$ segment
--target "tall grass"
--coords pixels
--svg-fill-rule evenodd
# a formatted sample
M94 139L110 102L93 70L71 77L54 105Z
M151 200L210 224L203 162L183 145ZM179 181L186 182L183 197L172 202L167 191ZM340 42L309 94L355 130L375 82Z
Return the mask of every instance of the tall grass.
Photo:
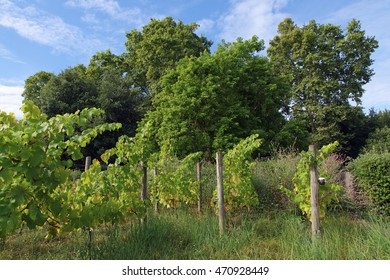
M0 259L159 259L267 259L280 260L299 259L303 260L320 259L342 260L347 259L369 260L374 259L390 259L390 226L388 221L378 218L366 220L352 220L346 215L327 217L321 224L321 239L317 242L313 243L310 238L309 223L298 216L279 211L259 214L253 213L241 213L235 221L228 224L227 234L219 237L218 224L215 214L207 213L200 217L195 213L179 210L177 211L166 211L157 215L151 215L147 223L142 224L136 223L116 227L108 226L99 228L94 233L91 255L89 253L87 243L87 234L83 232L75 233L61 240L45 241L41 231L30 231L12 237L8 241L0 254Z

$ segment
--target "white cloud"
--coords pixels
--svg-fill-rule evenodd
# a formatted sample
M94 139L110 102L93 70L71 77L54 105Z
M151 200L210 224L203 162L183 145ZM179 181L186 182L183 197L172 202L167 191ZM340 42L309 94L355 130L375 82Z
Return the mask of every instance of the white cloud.
M101 45L101 42L95 39L86 38L81 30L77 27L66 23L60 17L49 15L31 6L23 8L17 6L9 0L0 0L0 25L9 28L13 29L21 36L43 45L52 47L54 50L69 53L74 52L88 53L93 46Z
M81 7L85 9L93 9L93 8L104 11L111 15L113 15L118 12L120 12L120 7L117 1L109 0L70 0L65 3L67 6L74 7Z
M24 62L23 62L17 58L15 54L1 44L0 45L0 58L17 63L24 64Z
M20 109L22 105L22 101L23 99L22 95L21 95L24 89L24 87L19 85L20 86L9 86L1 84L0 85L0 111L4 111L8 113L13 112L18 119L19 119L23 118L23 114Z
M229 41L235 41L237 37L241 37L245 39L249 39L254 35L256 35L267 43L276 33L277 25L285 18L289 16L280 10L287 5L288 0L230 0L232 6L228 13L224 15L220 18L219 23L221 29L220 38Z
M215 27L216 23L214 20L208 19L204 19L197 21L197 23L199 26L196 32L200 34L204 34L209 32Z
M109 15L113 19L126 21L135 23L139 25L143 23L143 17L140 8L122 8L117 1L111 0L68 0L64 5L75 8L82 8L88 10L96 10Z

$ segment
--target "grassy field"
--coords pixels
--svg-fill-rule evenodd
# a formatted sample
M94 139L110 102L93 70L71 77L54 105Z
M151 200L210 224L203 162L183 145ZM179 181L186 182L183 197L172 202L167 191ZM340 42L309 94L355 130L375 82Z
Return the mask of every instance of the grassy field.
M348 259L353 260L390 259L390 223L377 219L370 219L352 218L346 214L334 214L327 217L321 224L322 234L320 241L313 244L310 238L310 224L294 214L279 211L266 213L246 214L231 218L225 236L219 236L217 219L213 213L204 214L200 217L194 213L183 210L177 211L171 210L155 215L151 215L147 223L143 224L136 223L114 227L108 226L102 227L94 231L91 247L89 245L87 232L80 231L55 240L45 241L45 230L27 231L9 237L1 249L0 259L126 259L234 259L252 259L293 260L326 259L341 260Z

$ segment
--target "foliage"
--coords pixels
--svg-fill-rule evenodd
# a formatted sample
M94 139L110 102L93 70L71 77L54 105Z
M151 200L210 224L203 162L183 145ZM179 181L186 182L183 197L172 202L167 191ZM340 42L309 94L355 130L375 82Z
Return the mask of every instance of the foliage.
M201 151L205 153L206 158L211 159L215 150L225 150L229 149L242 138L255 133L267 139L272 138L279 129L283 120L280 110L285 103L286 97L285 85L283 81L273 75L267 59L256 54L263 49L263 42L254 36L251 40L244 41L240 39L236 42L222 44L213 55L205 53L198 58L194 57L182 59L173 70L163 77L163 91L154 97L153 104L156 110L148 113L146 117L154 126L154 134L157 144L161 147L170 142L175 154L181 158L190 153ZM265 121L270 119L274 121Z
M55 77L56 76L52 73L47 72L43 71L41 71L29 77L25 82L24 90L22 94L22 96L26 99L24 100L29 100L33 101L35 105L36 105L40 108L42 108L42 90L45 85L49 82L51 78Z
M176 22L172 17L167 17L161 20L153 19L147 25L143 26L142 31L134 30L126 34L126 51L123 55L124 63L128 73L135 82L136 86L141 88L144 93L150 97L159 92L160 86L161 78L169 70L174 68L179 60L185 57L198 56L204 52L208 52L212 42L202 36L198 36L195 32L198 26L194 23L187 25L180 21Z
M343 112L337 120L339 132L335 132L335 138L339 140L340 146L337 152L355 158L358 156L362 148L365 144L367 138L371 131L376 128L370 123L369 117L364 114L362 107L352 107L347 105L343 108Z
M132 87L132 81L127 76L123 76L120 70L110 69L112 70L105 70L101 74L100 79L98 82L98 96L96 102L100 108L104 110L105 112L103 119L104 122L117 122L122 124L122 129L108 133L106 133L94 140L90 147L88 147L88 155L96 155L100 156L105 150L114 147L121 135L134 136L136 132L137 124L142 119L141 105L144 99L139 89Z
M257 160L252 168L253 180L254 185L259 198L259 208L263 210L271 211L275 209L288 209L290 205L287 196L282 192L280 190L279 186L282 185L288 189L292 189L292 181L297 168L297 165L299 161L299 156L296 152L279 150L278 153L269 158Z
M307 129L307 125L305 121L301 119L293 119L295 118L289 120L283 125L281 129L276 135L274 140L276 145L278 149L282 148L294 148L300 150L304 150L309 144L310 135Z
M311 201L310 174L310 166L314 165L319 168L319 177L327 178L326 170L322 169L322 165L329 155L336 149L338 142L334 142L334 143L324 146L317 152L316 157L312 151L302 151L300 160L297 167L297 170L293 178L293 190L280 185L280 189L292 200L297 204L304 215L311 221ZM327 207L335 200L337 201L343 190L343 187L332 183L327 182L323 185L320 185L319 189L318 198L319 215L322 219L325 215Z
M359 184L359 185L368 195L373 204L375 210L385 215L390 215L390 153L388 152L376 153L372 151L360 156L348 165Z
M377 128L374 132L370 134L367 140L366 146L364 148L365 151L379 153L390 152L390 127L384 126L386 127L381 128Z
M85 71L86 75L91 78L95 81L98 81L102 79L104 74L108 71L108 72L112 71L116 72L117 71L124 73L123 57L115 55L109 50L103 52L98 52L91 57L89 64Z
M199 193L198 184L195 171L196 164L200 159L203 153L194 153L187 156L182 160L179 161L176 157L170 156L162 156L155 166L158 170L158 174L155 179L151 188L151 198L152 204L157 198L158 203L168 208L176 208L180 207L182 203L189 205L196 205Z
M223 175L225 208L227 212L232 212L240 209L246 207L248 208L257 206L259 201L252 180L252 175L251 168L254 164L251 158L253 151L260 147L261 141L258 137L260 135L254 134L242 140L225 154L223 160ZM214 201L216 201L217 192L215 190L214 197Z
M349 104L349 99L361 104L361 98L364 91L363 86L368 83L374 72L370 67L373 62L371 55L378 46L378 42L372 37L366 36L359 21L353 19L349 24L344 32L341 27L330 24L318 24L313 20L303 27L299 27L288 17L278 25L278 35L274 37L267 52L276 73L288 77L292 86L292 115L306 119L312 133L313 141L319 144L329 143L329 141L341 140L339 123L348 118L349 111L353 110Z
M40 109L50 117L60 114L71 113L85 108L98 107L96 102L98 94L97 84L90 78L86 76L85 71L86 69L82 64L75 67L66 69L56 76L52 76L45 86L42 87L40 97Z
M46 224L58 229L62 213L67 212L67 203L63 203L62 199L59 195L64 184L70 181L71 168L73 161L82 158L80 149L85 146L95 137L105 131L119 128L121 124L102 124L90 127L94 120L102 115L104 111L97 109L85 109L72 114L58 115L49 119L30 101L24 101L22 108L24 115L23 121L17 121L13 115L8 115L4 112L0 112L0 162L0 236L4 237L10 234L25 224L31 229ZM72 196L69 191L63 195ZM81 132L77 132L76 128L80 128Z
M125 135L134 136L137 124L141 120L142 114L142 110L141 106L144 102L144 98L141 94L140 89L133 86L134 84L129 75L125 75L123 68L123 62L121 57L115 55L109 51L96 53L91 59L90 63L87 68L82 65L67 69L56 75L42 71L32 76L26 80L25 89L23 95L27 100L31 100L45 113L50 117L59 114L69 113L89 107L97 107L104 110L104 114L101 118L96 120L96 124L107 122L118 122L122 124L122 128L117 131L107 133L94 139L87 147L82 150L83 154L92 156L96 158L102 154L105 149L114 147L120 135L125 134Z
M372 107L369 112L369 116L371 123L371 125L375 128L377 128L390 127L390 110L384 109L386 110L376 112Z

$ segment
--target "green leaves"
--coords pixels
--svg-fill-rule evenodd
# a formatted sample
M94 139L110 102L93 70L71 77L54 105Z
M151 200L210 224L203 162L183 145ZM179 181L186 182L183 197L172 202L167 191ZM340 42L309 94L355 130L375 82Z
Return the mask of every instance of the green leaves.
M297 167L297 170L293 178L293 188L292 190L280 185L280 189L292 200L298 205L303 214L307 216L309 220L311 219L310 190L310 166L317 166L319 171L319 177L327 177L326 171L322 168L322 165L330 154L335 150L338 145L338 141L324 146L317 152L316 157L314 157L314 153L309 151L302 151L300 160ZM343 191L343 187L335 184L325 183L327 184L319 186L319 192L318 196L319 204L319 216L324 217L326 212L326 208L334 201L338 200Z
M358 21L352 20L346 30L331 24L318 24L314 20L301 27L296 26L292 20L288 18L279 24L277 37L270 41L270 46L267 51L276 74L284 76L289 79L292 89L292 96L291 103L293 116L298 119L305 119L313 135L313 140L318 144L322 145L336 140L343 141L342 129L343 118L347 118L352 110L348 101L352 100L359 104L364 91L363 86L368 83L373 73L371 66L373 61L370 56L378 46L378 42L372 37L365 36Z
M151 199L153 203L157 198L159 203L168 208L178 208L183 203L187 205L194 205L196 204L199 192L197 179L195 175L195 168L196 162L200 161L202 156L201 152L189 154L182 161L172 155L166 154L165 155L163 150L160 155L159 161L155 164L158 169L158 173L153 184L151 194Z
M260 147L261 143L261 139L259 139L259 135L254 134L240 141L240 142L227 152L223 159L224 169L224 187L225 205L226 211L233 211L238 210L244 207L254 207L258 205L259 201L254 187L252 181L252 175L251 168L253 161L251 156L254 151Z
M356 179L359 185L359 187L366 191L372 203L375 210L380 213L389 216L390 214L390 154L388 151L379 153L374 151L370 151L360 156L351 163L349 167Z
M62 213L68 211L66 200L62 204L60 201L69 196L63 194L64 184L70 184L70 169L72 162L69 158L78 159L82 157L81 149L95 137L107 130L114 130L119 128L121 124L107 124L93 125L94 119L103 114L103 110L93 109L87 109L72 114L58 115L50 119L35 106L32 101L24 101L22 108L24 115L23 120L18 122L13 115L8 115L2 112L0 116L0 140L2 144L0 150L0 235L3 237L13 232L24 223L31 228L42 226L50 216L51 224L61 228L61 222L68 223L68 218L64 220ZM88 127L81 132L77 132L78 127Z
M202 36L198 36L195 32L198 26L196 23L187 25L180 21L176 22L171 16L161 20L152 19L149 24L144 26L141 31L133 30L126 34L127 39L126 46L127 51L124 55L125 59L125 65L128 65L127 72L134 77L135 83L145 90L149 98L161 90L161 78L170 70L174 68L180 59L193 56L198 57L201 53L208 52L212 43Z
M162 79L162 91L155 95L153 99L153 104L156 110L148 113L141 125L147 124L151 125L152 136L162 150L166 145L173 149L173 153L182 158L191 153L200 151L207 153L206 158L211 159L214 151L231 149L241 139L255 133L263 132L262 136L272 139L274 132L280 130L283 119L280 109L285 105L287 98L285 87L286 83L274 75L271 70L271 66L266 58L259 56L257 52L263 48L263 41L254 36L251 40L238 39L236 43L222 43L213 55L205 52L198 57L184 58L177 63L176 68L168 72ZM272 118L273 122L265 121Z

